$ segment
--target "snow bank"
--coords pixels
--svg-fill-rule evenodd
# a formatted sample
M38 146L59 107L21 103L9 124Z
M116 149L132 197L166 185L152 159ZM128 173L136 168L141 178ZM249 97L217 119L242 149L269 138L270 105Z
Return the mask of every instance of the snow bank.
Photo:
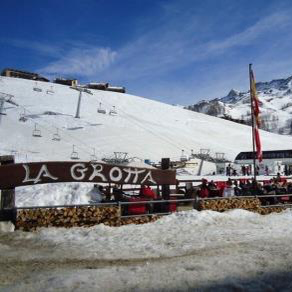
M38 291L53 291L58 289L63 291L82 290L112 291L181 290L223 287L227 289L248 289L257 288L277 290L278 280L283 278L284 273L292 273L292 231L291 227L292 217L291 211L263 216L243 210L234 210L223 213L208 211L199 212L194 210L170 215L150 224L124 226L116 228L99 225L88 229L82 228L62 229L55 228L41 229L33 233L17 231L13 233L0 233L0 266L13 265L13 272L5 268L0 275L0 286L13 291L33 290ZM289 287L289 274L280 284Z
M15 227L13 223L11 222L0 222L0 233L13 232L15 229Z
M49 258L59 259L60 258L71 258L73 253L75 258L82 259L95 258L101 260L149 258L155 258L181 256L187 254L191 254L194 250L208 246L213 248L217 245L231 241L234 243L253 240L282 238L287 235L292 238L292 230L290 230L292 215L292 211L286 211L280 214L273 214L265 216L243 210L233 210L225 213L221 213L210 211L193 211L175 213L150 224L140 225L128 225L117 228L106 226L102 224L89 228L73 228L69 229L61 228L43 228L34 233L15 232L15 238L19 241L29 238L32 245L42 243L42 247L54 245L59 247L54 254L48 255ZM33 253L27 253L22 256L26 259L31 259L37 256Z

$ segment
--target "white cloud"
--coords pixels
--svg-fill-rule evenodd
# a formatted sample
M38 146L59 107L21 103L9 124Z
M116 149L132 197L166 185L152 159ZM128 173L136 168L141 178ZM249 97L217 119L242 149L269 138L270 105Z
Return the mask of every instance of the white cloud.
M35 51L39 54L47 56L57 57L61 57L63 52L62 48L56 45L51 44L38 41L25 40L17 39L0 38L0 42L6 44L19 48L31 50Z
M38 71L48 75L73 75L87 77L89 78L100 72L110 66L114 61L116 57L117 53L108 48L92 48L73 48L66 54L56 61L53 62Z
M177 29L174 28L173 20L159 28L148 32L119 50L116 62L109 68L102 73L106 76L116 80L124 80L126 75L127 81L132 80L163 75L197 62L201 62L228 52L241 46L254 45L269 34L276 34L282 29L292 25L292 21L290 15L290 11L277 11L260 19L243 30L226 37L214 41L207 38L200 38L199 34L200 26L197 19L186 18L183 26L178 25ZM264 43L259 46L266 45Z
M214 42L210 42L207 46L208 49L206 53L210 53L215 51L219 51L230 49L237 46L245 45L249 44L265 33L271 32L275 30L279 31L282 28L291 23L291 16L290 12L286 11L282 11L280 12L276 12L261 19L243 31L229 37L220 41Z

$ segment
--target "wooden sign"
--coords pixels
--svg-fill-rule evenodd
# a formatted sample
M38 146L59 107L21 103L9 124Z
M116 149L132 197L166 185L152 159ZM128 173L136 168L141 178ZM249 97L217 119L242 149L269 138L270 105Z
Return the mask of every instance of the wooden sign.
M130 167L118 165L111 165L102 163L84 162L73 162L46 162L24 163L5 165L0 166L0 189L7 189L19 186L42 184L48 183L71 182L113 183L120 184L142 184L144 183L152 185L170 184L176 184L176 173L172 170L165 170L142 168Z

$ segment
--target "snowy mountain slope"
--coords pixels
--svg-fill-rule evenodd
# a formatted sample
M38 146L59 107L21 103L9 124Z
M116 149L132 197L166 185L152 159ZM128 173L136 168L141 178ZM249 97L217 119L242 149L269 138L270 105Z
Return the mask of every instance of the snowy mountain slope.
M251 150L250 127L166 104L136 96L111 92L92 90L93 95L83 93L81 102L80 119L74 118L76 109L79 92L66 86L49 83L10 78L1 78L0 85L0 92L13 95L12 100L14 104L5 102L4 108L6 115L2 117L0 128L0 155L14 154L17 161L62 160L70 160L73 144L81 160L90 160L94 147L98 159L112 156L114 151L123 151L128 152L130 157L158 161L163 157L169 157L173 159L179 159L183 148L188 156L192 149L197 153L201 148L210 149L212 154L223 152L231 161L240 151ZM70 204L87 203L91 184L52 184L18 188L16 198L16 206ZM261 130L263 149L279 149L288 148L292 143L292 137L274 134ZM202 175L207 174L213 169L209 163L203 165ZM41 131L41 137L32 137L35 124ZM106 110L107 114L96 113L100 102ZM57 129L61 137L60 141L51 140ZM115 106L118 114L114 116L107 113ZM47 90L53 90L54 94L47 94ZM40 88L42 92L33 90L34 87Z
M233 159L238 152L251 149L250 134L250 128L244 125L240 125L206 115L185 110L180 108L136 96L111 92L92 90L93 96L83 92L81 106L80 119L74 118L79 92L66 86L56 84L11 78L1 77L0 92L14 95L13 100L18 106L6 102L4 106L6 116L2 116L0 131L1 138L0 145L1 154L15 153L17 160L68 160L72 151L72 144L76 146L75 150L79 153L80 159L89 160L94 148L99 159L110 155L115 151L123 151L128 152L129 156L158 160L162 157L178 158L183 148L188 155L192 148L196 153L201 148L207 148L214 152L224 152L229 159ZM265 132L261 132L264 149L281 149L292 142L291 137L284 137ZM114 105L118 113L116 116L96 113L100 102L108 112ZM32 133L36 123L36 128L41 130L42 137L33 137ZM52 138L57 128L61 137L61 141L53 141ZM25 122L18 120L23 114L28 118ZM43 92L33 91L34 87L40 88ZM47 94L46 90L53 90L54 94Z
M256 84L258 94L261 104L261 116L262 124L261 128L271 132L289 135L292 135L292 119L291 115L292 111L292 75L290 78L274 80L270 82L260 82ZM240 92L232 89L227 96L208 101L203 101L188 107L188 108L197 112L205 113L214 116L221 117L224 115L230 116L234 119L242 120L250 124L250 98L249 91L245 92Z

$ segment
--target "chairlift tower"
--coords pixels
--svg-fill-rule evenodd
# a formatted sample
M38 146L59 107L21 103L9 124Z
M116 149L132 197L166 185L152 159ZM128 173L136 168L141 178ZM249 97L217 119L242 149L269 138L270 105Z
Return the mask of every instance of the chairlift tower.
M225 157L225 153L221 153L217 152L214 154L216 155L216 159L219 160L224 161L225 159L224 155Z
M12 100L13 96L14 97L13 95L1 92L0 93L0 122L1 124L2 116L7 114L4 113L4 103L6 102L15 103Z
M79 91L79 94L77 106L75 117L76 118L80 118L80 110L81 104L82 92L83 92L93 95L91 91L86 88L85 88L78 86L72 86L69 88Z
M205 159L209 158L210 149L200 149L200 154L201 158L207 160Z
M5 115L4 110L4 105L5 99L4 98L0 98L0 122L1 124L2 116L3 115Z

